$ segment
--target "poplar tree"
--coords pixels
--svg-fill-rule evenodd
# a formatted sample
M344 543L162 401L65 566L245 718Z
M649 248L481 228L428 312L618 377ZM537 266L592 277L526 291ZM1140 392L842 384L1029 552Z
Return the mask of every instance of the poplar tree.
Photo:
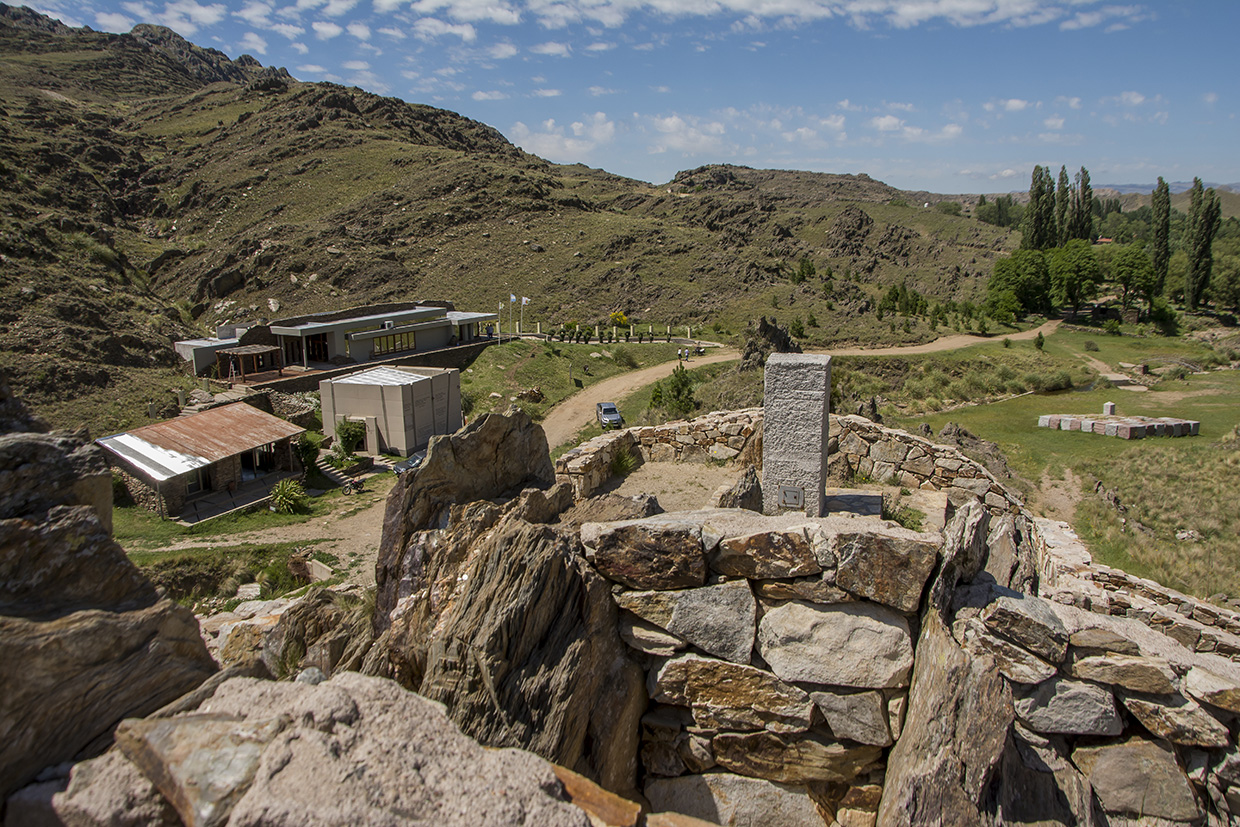
M1054 227L1055 215L1055 186L1048 169L1037 164L1032 172L1029 203L1025 210L1024 220L1022 224L1022 248L1042 250L1055 246L1057 232Z
M1195 310L1204 296L1209 284L1212 266L1212 243L1218 228L1221 215L1221 203L1213 188L1203 189L1201 178L1194 178L1190 199L1190 209L1185 236L1185 247L1188 254L1188 271L1186 275L1185 298L1189 310Z
M1068 212L1072 194L1072 190L1066 170L1066 166L1061 165L1055 199L1056 243L1063 246L1068 239Z
M1161 295L1165 286L1170 258L1170 194L1168 185L1160 175L1156 188L1151 195L1152 225L1151 257L1153 269L1152 296Z
M1073 190L1069 222L1068 239L1082 239L1088 241L1092 241L1093 207L1093 199L1088 170L1082 166L1075 178L1075 186Z

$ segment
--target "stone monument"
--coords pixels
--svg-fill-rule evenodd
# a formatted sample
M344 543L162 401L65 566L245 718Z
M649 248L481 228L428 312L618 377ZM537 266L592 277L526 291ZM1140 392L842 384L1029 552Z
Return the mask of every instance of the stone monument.
M825 514L825 483L827 471L831 383L830 356L822 355L774 353L766 361L763 439L763 509L765 513L804 512L807 516L818 517Z

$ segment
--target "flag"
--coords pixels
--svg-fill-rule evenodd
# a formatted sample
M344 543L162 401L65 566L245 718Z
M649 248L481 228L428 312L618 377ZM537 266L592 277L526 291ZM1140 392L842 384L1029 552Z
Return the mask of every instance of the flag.
M515 294L510 294L510 303L514 303L516 302L516 298Z
M523 296L521 299L521 303L523 306L528 305L529 301L529 298Z

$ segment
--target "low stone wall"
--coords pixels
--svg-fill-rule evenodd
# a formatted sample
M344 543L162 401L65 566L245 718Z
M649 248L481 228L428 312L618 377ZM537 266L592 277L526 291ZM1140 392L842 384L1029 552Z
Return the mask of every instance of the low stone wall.
M1023 513L1023 501L981 465L955 449L903 431L887 428L862 417L832 415L828 448L833 464L842 463L849 474L865 476L881 483L890 482L913 489L955 491L981 498L991 513ZM736 459L763 423L763 408L754 408L724 413L714 412L690 421L680 421L652 427L638 427L600 435L565 453L556 462L557 481L571 482L577 499L587 498L610 477L612 457L624 451L633 451L641 461L676 462Z
M677 421L657 426L643 426L602 434L568 451L557 460L555 466L557 481L568 482L573 486L575 499L589 498L610 476L613 457L626 451L632 453L641 462L704 462L708 460L732 460L744 451L762 420L762 409L756 408L723 413L714 412L690 421Z
M1217 653L1240 663L1240 613L1197 599L1156 583L1095 562L1088 551L1066 522L1035 518L1032 540L1036 555L1040 594L1059 603L1070 605L1096 613L1133 619L1172 638L1193 651Z
M1038 418L1038 427L1116 437L1127 440L1140 439L1148 437L1171 437L1194 436L1199 434L1200 422L1167 417L1159 418L1131 416L1104 415L1100 417L1068 415L1043 415Z
M952 490L978 496L992 513L1022 513L1024 507L1023 500L997 480L986 468L953 447L942 445L904 431L887 428L862 416L831 416L831 438L828 450L839 457L851 473L869 478L880 483L892 482L905 487L952 492Z

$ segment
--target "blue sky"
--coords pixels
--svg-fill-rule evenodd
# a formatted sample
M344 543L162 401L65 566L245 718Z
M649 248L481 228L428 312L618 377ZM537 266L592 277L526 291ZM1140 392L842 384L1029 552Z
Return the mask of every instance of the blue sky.
M1089 168L1094 185L1185 180L1240 183L1240 92L1235 59L1240 3L1229 0L1122 4L1079 0L412 0L37 0L31 6L71 24L122 33L139 21L166 25L196 43L284 67L301 80L332 81L456 111L494 126L516 144L551 161L591 165L653 183L668 182L677 171L715 162L842 173L865 173L898 187L948 193L1026 190L1033 164Z

